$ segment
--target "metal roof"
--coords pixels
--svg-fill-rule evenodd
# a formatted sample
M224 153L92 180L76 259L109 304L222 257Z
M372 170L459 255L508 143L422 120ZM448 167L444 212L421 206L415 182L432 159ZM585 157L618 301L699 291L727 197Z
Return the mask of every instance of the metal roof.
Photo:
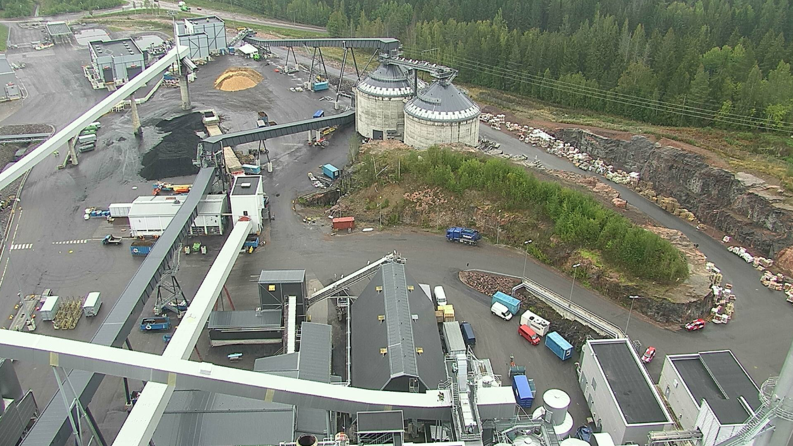
M91 41L89 44L93 49L96 56L126 56L138 54L142 54L141 50L140 50L134 40L127 38L122 39L105 41Z
M698 406L705 399L722 425L733 424L744 424L751 415L744 407L740 400L742 396L753 410L757 410L761 405L759 397L759 389L734 356L730 350L722 351L705 352L694 355L669 356L671 364L678 372Z
M173 395L152 438L154 444L177 446L208 446L238 444L260 444L265 438L270 445L294 440L292 427L295 420L294 408L288 405L201 391L177 391Z
M9 63L5 54L0 54L0 74L14 73L13 72L13 70Z
M253 370L257 372L263 372L276 374L298 378L297 374L299 361L299 353L291 353L289 354L284 354L259 358L255 360Z
M258 311L254 310L234 311L213 311L210 315L208 325L208 329L260 328L276 326L281 326L281 310L264 310Z
M193 24L198 24L219 23L224 23L222 19L221 19L216 16L204 16L206 17L187 18L185 20Z
M257 175L245 176L242 175L235 178L234 186L231 193L232 196L245 195L255 195L259 191L262 177ZM250 184L250 187L243 187L244 184Z
M305 279L305 270L262 270L258 282L267 284L272 283L288 283L303 282Z
M166 196L143 196L136 198L133 202L129 212L129 218L140 217L158 216L172 217L176 214L186 200L188 195L186 194ZM201 199L197 208L198 215L216 215L222 213L223 208L226 196L221 194L216 195L208 195Z
M301 325L301 332L299 352L299 378L314 381L326 383L330 383L330 377L332 342L332 331L330 325L317 323L303 322Z
M400 432L404 432L404 423L402 411L373 411L369 412L357 412L357 433L375 433Z
M626 339L608 340L587 341L594 354L594 358L599 364L604 374L613 395L628 425L650 423L669 423L670 421L666 412L661 405L652 383L640 367L637 357Z
M263 39L252 36L244 37L244 41L254 45L265 46L299 47L304 46L312 48L327 47L350 48L359 48L378 49L383 52L399 49L401 45L399 40L392 38L336 38L314 39Z
M404 376L418 378L425 387L433 390L445 377L442 349L433 306L415 280L406 275L403 263L388 263L383 265L354 303L352 307L352 384L356 387L372 389L384 389L392 379ZM385 356L379 352L381 348L387 348ZM423 348L423 354L417 354L416 348Z
M413 93L413 89L404 71L399 66L392 64L380 64L380 66L357 84L356 87L359 91L372 96L381 97L410 97Z
M47 31L50 36L56 36L71 35L72 33L70 29L66 23L62 21L58 22L47 22L45 25Z
M417 96L410 100L405 107L405 113L420 120L439 122L458 122L476 119L480 113L479 107L451 83L439 81L435 81L427 88L419 92Z

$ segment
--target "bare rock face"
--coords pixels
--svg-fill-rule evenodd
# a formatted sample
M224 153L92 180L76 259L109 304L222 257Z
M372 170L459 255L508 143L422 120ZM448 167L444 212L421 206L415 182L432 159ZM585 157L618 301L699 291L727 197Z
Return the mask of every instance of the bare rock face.
M793 206L787 204L781 190L750 174L741 172L734 174L726 170L708 165L701 155L672 147L664 147L642 136L635 136L629 141L606 138L581 129L561 129L554 133L556 137L595 157L600 158L620 169L639 172L643 181L652 182L658 195L675 198L681 206L694 214L697 219L726 233L745 246L752 247L766 256L774 258L786 247L793 245Z
M781 251L775 263L776 266L782 269L789 274L793 274L793 247L788 247Z

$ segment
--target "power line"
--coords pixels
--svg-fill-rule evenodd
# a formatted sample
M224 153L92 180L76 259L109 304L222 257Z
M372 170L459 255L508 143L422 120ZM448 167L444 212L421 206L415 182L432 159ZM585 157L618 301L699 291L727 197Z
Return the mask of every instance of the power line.
M480 71L501 77L510 80L555 90L562 92L649 110L656 112L660 111L677 115L721 122L744 127L757 128L774 131L793 131L793 126L784 123L778 127L770 127L762 118L750 117L729 113L720 113L716 110L702 109L696 107L637 97L620 93L552 79L547 79L528 73L522 73L497 67L489 66L468 58L446 54L442 54L443 63L452 66L456 65L467 69ZM407 52L413 52L415 49L409 48Z

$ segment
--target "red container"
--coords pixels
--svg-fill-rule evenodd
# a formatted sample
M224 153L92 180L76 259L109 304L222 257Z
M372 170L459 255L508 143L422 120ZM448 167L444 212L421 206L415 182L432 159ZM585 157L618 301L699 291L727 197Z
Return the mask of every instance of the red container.
M342 217L340 218L334 218L332 222L332 228L335 230L354 229L355 221L354 217Z

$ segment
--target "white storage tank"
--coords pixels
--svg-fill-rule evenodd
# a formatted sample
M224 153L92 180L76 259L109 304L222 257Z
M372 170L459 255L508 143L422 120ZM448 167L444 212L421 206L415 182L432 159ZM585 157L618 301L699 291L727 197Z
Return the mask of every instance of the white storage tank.
M42 305L39 312L43 321L52 321L57 313L60 305L59 296L48 296L45 301Z
M102 304L99 292L90 292L86 297L85 301L83 305L83 312L86 317L92 317L97 315Z
M564 391L557 389L548 389L543 395L543 402L546 412L550 417L550 421L554 426L558 426L564 422L570 403L570 397ZM545 420L549 419L547 416Z
M405 132L404 143L419 149L424 149L436 144L461 143L472 146L477 146L479 137L479 107L469 98L448 81L442 80L437 80L405 104Z
M560 442L560 446L590 446L590 443L587 442L576 438L569 438Z
M357 84L355 88L356 112L356 129L359 134L365 137L380 140L398 138L404 134L404 101L413 95L413 89L404 72L400 66L384 63Z

